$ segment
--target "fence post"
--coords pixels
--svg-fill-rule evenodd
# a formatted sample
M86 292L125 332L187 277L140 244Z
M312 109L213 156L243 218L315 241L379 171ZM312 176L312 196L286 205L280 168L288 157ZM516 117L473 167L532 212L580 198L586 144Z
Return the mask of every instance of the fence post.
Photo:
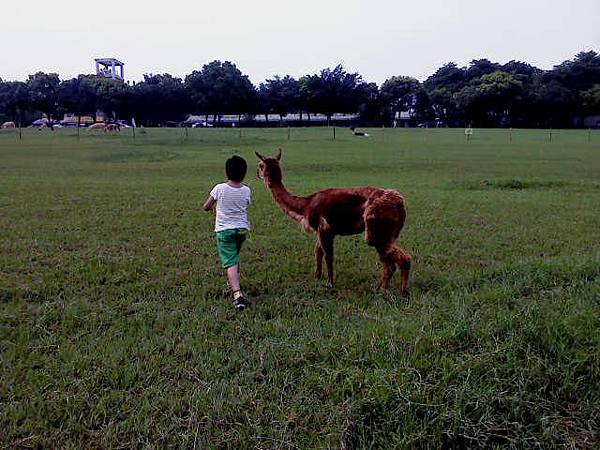
M513 137L513 129L511 126L509 134L509 142L512 143Z
M549 131L549 141L551 144L552 140L552 128L550 128Z
M290 140L290 132L291 134L290 130L290 126L288 124L287 135L287 140Z
M591 143L591 128L588 128L588 143Z
M19 140L22 140L22 113L19 107L18 111L19 119L18 117L19 131Z

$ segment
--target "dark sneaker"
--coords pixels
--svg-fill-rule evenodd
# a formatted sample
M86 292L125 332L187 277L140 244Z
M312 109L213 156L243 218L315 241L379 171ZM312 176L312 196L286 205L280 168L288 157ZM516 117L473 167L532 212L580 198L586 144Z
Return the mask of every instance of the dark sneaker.
M245 309L249 306L248 303L247 299L242 295L237 298L233 300L233 304L236 311L241 311Z

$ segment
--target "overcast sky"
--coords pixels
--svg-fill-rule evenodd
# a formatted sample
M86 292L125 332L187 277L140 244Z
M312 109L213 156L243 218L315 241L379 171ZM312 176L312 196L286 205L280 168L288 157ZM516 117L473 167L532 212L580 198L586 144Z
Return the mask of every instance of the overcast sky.
M115 57L126 63L125 74L127 80L140 80L144 73L169 73L182 77L213 59L231 60L256 83L275 74L299 76L341 63L349 70L361 73L366 80L380 83L391 75L409 75L423 80L443 64L452 61L464 66L472 59L485 57L500 62L518 59L548 69L583 50L600 50L600 0L422 0L298 0L293 2L269 0L148 0L94 1L74 0L2 0L0 7L0 77L6 80L23 79L35 71L57 72L64 78L94 71L94 57Z

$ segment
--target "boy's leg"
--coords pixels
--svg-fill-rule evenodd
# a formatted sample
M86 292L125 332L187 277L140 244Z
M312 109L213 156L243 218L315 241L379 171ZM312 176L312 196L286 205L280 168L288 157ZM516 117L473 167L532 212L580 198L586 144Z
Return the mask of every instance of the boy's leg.
M240 279L239 264L235 265L227 268L227 276L230 287L233 293L240 290Z
M240 262L239 253L245 238L245 230L227 230L217 233L217 244L222 264L226 271L227 278L234 302L234 306L239 310L243 309L247 306L245 298L241 291L240 274Z
M227 276L230 287L232 292L233 302L236 310L244 310L247 306L247 301L241 290L240 281L239 267L239 263L235 265L227 268Z
M245 242L247 230L235 230L235 237L237 264L229 268L228 269L228 278L230 286L234 296L234 299L241 295L241 284L240 269L239 254L244 242Z

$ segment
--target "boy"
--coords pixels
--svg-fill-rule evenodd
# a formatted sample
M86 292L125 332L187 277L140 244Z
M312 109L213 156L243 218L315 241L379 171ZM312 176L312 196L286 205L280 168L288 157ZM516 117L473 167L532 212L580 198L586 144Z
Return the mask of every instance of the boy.
M225 168L228 182L217 184L211 191L209 196L203 206L204 211L210 211L216 203L217 208L215 226L218 252L223 267L226 271L229 286L232 292L233 304L236 310L240 311L248 307L248 302L241 290L240 283L240 251L250 227L247 214L247 210L251 201L251 193L250 188L242 183L245 177L247 169L247 163L242 157L235 155L226 161Z

